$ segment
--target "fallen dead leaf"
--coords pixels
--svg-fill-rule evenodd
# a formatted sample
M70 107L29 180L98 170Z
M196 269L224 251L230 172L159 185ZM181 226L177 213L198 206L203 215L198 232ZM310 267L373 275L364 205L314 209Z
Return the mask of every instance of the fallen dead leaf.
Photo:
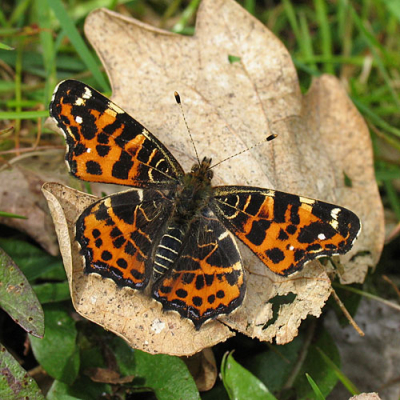
M216 381L218 374L218 370L216 364L215 358L213 352L210 348L206 348L200 352L190 357L182 357L182 359L185 363L194 379L195 379L196 385L199 391L207 391L211 389L214 385Z
M372 392L370 393L362 393L358 395L354 396L353 396L348 400L379 400L381 399L377 393Z
M217 162L260 141L271 133L280 134L277 139L223 163L215 169L214 184L238 184L266 187L316 198L348 207L361 217L364 229L351 252L339 259L345 269L341 278L344 283L362 282L369 267L373 267L379 258L383 243L383 213L372 165L372 151L367 126L335 77L325 76L315 79L307 95L301 96L297 75L289 54L283 45L269 30L232 0L203 0L198 12L195 36L187 37L163 31L104 9L94 11L86 20L85 33L98 53L109 75L113 90L113 100L156 135L173 153L187 171L196 160L181 114L173 98L174 90L180 93L186 118L200 156L211 157ZM73 224L80 212L95 199L61 187L47 185L44 191L50 202L57 229L76 309L84 316L125 338L131 346L153 353L159 352L177 355L189 355L211 346L233 335L228 326L250 336L283 344L291 341L297 334L301 320L310 315L318 316L330 293L330 281L324 267L317 261L307 264L303 271L285 279L272 274L245 245L240 246L247 273L247 293L242 306L230 315L219 318L225 325L213 320L196 332L189 321L181 319L172 312L163 313L159 305L144 294L127 289L120 289L112 282L95 275L82 275L82 261L74 240ZM287 302L275 314L270 300L277 296L286 296ZM351 179L351 187L345 185L345 176ZM229 62L230 56L238 57L236 62Z
M23 158L19 161L2 168L0 175L0 209L3 211L27 217L27 219L21 219L0 217L0 223L21 231L25 233L31 237L52 255L58 255L59 251L56 237L54 233L54 227L48 212L48 208L46 202L41 193L41 188L44 182L50 180L57 180L66 184L70 178L65 173L57 174L59 170L65 170L63 163L63 152L59 150L40 154L37 154ZM64 174L64 180L60 177Z
M105 368L88 368L84 373L94 382L106 383L111 384L123 384L132 382L134 376L121 377L119 373L111 369Z

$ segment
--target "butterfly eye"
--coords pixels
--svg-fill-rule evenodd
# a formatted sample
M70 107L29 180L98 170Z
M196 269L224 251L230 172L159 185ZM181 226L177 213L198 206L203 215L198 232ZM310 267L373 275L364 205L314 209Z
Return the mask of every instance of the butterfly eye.
M207 177L210 181L213 177L213 171L212 170L208 170L207 173Z

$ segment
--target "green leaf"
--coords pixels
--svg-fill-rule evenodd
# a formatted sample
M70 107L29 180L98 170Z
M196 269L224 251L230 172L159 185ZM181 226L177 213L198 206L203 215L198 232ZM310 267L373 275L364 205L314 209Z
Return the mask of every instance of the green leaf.
M78 344L80 351L81 358L80 369L84 373L79 375L72 385L67 384L57 380L54 381L47 395L47 400L71 400L75 399L86 400L98 399L103 398L105 393L112 394L112 389L111 385L92 381L89 377L85 376L85 372L91 368L105 368L107 366L104 360L104 354L108 354L109 360L113 357L106 344L114 335L97 326L87 321L82 321L79 325L80 334L78 337Z
M110 385L98 383L91 381L89 377L82 376L71 386L57 380L54 381L47 395L47 400L89 400L107 398L105 394L112 395L112 390ZM112 398L111 396L108 398Z
M11 258L0 248L0 307L9 314L11 318L25 330L35 336L43 337L44 331L44 317L42 308L32 288L29 284L26 278Z
M73 383L78 374L80 362L78 345L76 343L77 331L75 325L75 321L71 318L66 310L60 307L60 304L44 304L45 322L45 334L43 339L38 339L30 336L33 353L40 364L50 376L65 383L69 384Z
M304 363L303 363L294 383L297 399L307 399L314 398L314 390L306 377L306 373L312 376L323 396L328 396L339 380L333 367L326 364L319 351L318 348L322 349L327 355L336 365L340 366L340 356L335 343L332 338L324 328L323 330L316 335L318 338L314 343L309 346L307 354Z
M33 281L35 279L52 270L59 269L65 275L61 258L52 256L48 254L41 249L23 240L0 238L0 245L10 256L19 267L29 281Z
M237 400L244 399L277 400L275 398L264 384L250 372L235 361L231 353L226 353L223 358L221 366L221 373L223 382L230 398Z
M68 282L53 282L49 283L46 283L32 286L39 300L42 304L54 302L64 301L70 299L70 295Z
M120 369L120 373L125 376L130 375L140 378L142 382L141 387L147 388L151 388L154 392L158 400L173 400L177 398L177 394L183 399L192 400L199 400L200 396L193 378L189 372L185 364L180 358L166 355L153 355L137 350L132 349L121 339L115 338L112 344L114 348L116 358Z
M258 354L256 356L249 358L244 366L250 370L259 379L268 387L271 392L277 392L281 390L288 380L292 372L295 363L304 345L302 335L299 335L291 342L283 346L279 345L269 345L269 350Z
M0 398L5 400L8 399L18 399L41 400L45 399L36 383L10 354L5 347L0 344Z

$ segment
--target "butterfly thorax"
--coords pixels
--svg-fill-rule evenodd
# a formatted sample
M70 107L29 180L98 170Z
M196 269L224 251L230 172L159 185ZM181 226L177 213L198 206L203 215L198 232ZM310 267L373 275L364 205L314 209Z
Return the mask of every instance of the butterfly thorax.
M191 226L201 214L203 209L209 204L209 200L212 195L212 190L211 181L213 174L210 169L211 159L204 158L202 162L193 166L191 171L183 176L181 184L177 188L174 200L175 208L157 247L154 258L154 278L157 279L163 275L172 266L179 255L185 237Z
M192 221L199 212L208 204L210 196L212 195L211 181L213 174L210 168L211 159L205 157L201 163L202 164L195 164L189 173L185 174L177 190L175 197L175 212L174 219L183 223Z

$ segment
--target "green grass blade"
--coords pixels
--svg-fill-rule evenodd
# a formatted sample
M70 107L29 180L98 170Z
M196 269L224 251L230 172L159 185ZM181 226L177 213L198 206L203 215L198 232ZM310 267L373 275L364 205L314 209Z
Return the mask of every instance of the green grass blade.
M394 102L400 111L400 102L398 94L395 91L391 82L391 79L387 71L381 56L380 55L377 50L378 48L389 60L389 57L386 50L377 40L365 27L361 19L351 5L349 5L349 10L357 27L364 38L373 55L378 68L386 84Z
M325 398L321 392L319 388L315 382L311 377L310 375L306 373L306 376L308 381L314 392L316 397L314 398L317 400L325 400Z
M0 25L1 27L5 27L8 26L7 21L3 12L0 7Z
M350 381L336 365L325 353L325 352L318 347L317 348L317 349L321 356L328 366L330 366L334 371L336 375L341 382L351 394L353 396L359 394L360 392L356 386Z
M7 112L0 112L0 120L9 119L19 120L24 119L33 119L46 117L50 116L47 110L44 111L27 111Z
M0 217L14 218L19 219L28 219L28 217L17 214L1 211L0 212Z
M329 21L328 20L326 5L326 0L314 0L316 10L316 14L320 32L321 32L321 40L322 54L326 57L330 58L333 55L332 50L332 41ZM326 73L334 74L334 67L331 63L324 64Z
M43 101L44 104L48 104L51 98L53 89L57 83L55 59L55 51L51 28L50 10L47 3L47 0L36 0L36 6L35 10L37 15L37 19L40 25L40 40L42 49L43 61L46 75L46 82Z
M394 127L389 124L375 113L372 110L357 99L353 97L352 96L352 100L357 107L360 111L363 114L369 118L370 118L373 123L379 127L394 135L398 137L400 137L400 129Z
M184 11L182 12L181 17L177 23L176 23L172 29L173 32L178 33L183 33L187 25L189 20L194 14L198 8L200 3L200 0L191 0L191 1Z
M255 0L245 0L244 5L244 7L250 14L255 15Z
M383 0L383 3L391 13L394 16L400 21L400 2L397 0Z
M310 68L317 70L317 66L314 60L314 54L311 36L305 14L306 13L300 12L299 15L301 35L302 39L299 44L301 48L303 56L312 60L309 64Z
M17 22L20 18L24 17L24 15L32 0L21 0L17 5L9 18L8 23L7 25L10 27L17 24Z
M400 305L397 304L384 299L371 293L366 292L347 285L342 285L338 283L333 283L332 285L336 288L340 288L354 293L359 294L367 298L377 301L397 310L400 311Z
M68 15L61 1L59 0L47 0L49 5L59 21L63 29L83 61L91 72L98 83L104 91L109 91L110 88L99 68L99 67L94 57L86 45L70 17Z
M292 4L290 0L283 0L284 9L292 29L298 43L300 46L302 37L301 32L299 26L297 22L296 14Z
M384 185L389 202L390 202L391 208L394 212L398 221L400 221L400 200L396 189L391 181L386 180L385 182L384 180Z
M14 48L7 45L3 43L0 43L0 49L7 50L14 50Z

